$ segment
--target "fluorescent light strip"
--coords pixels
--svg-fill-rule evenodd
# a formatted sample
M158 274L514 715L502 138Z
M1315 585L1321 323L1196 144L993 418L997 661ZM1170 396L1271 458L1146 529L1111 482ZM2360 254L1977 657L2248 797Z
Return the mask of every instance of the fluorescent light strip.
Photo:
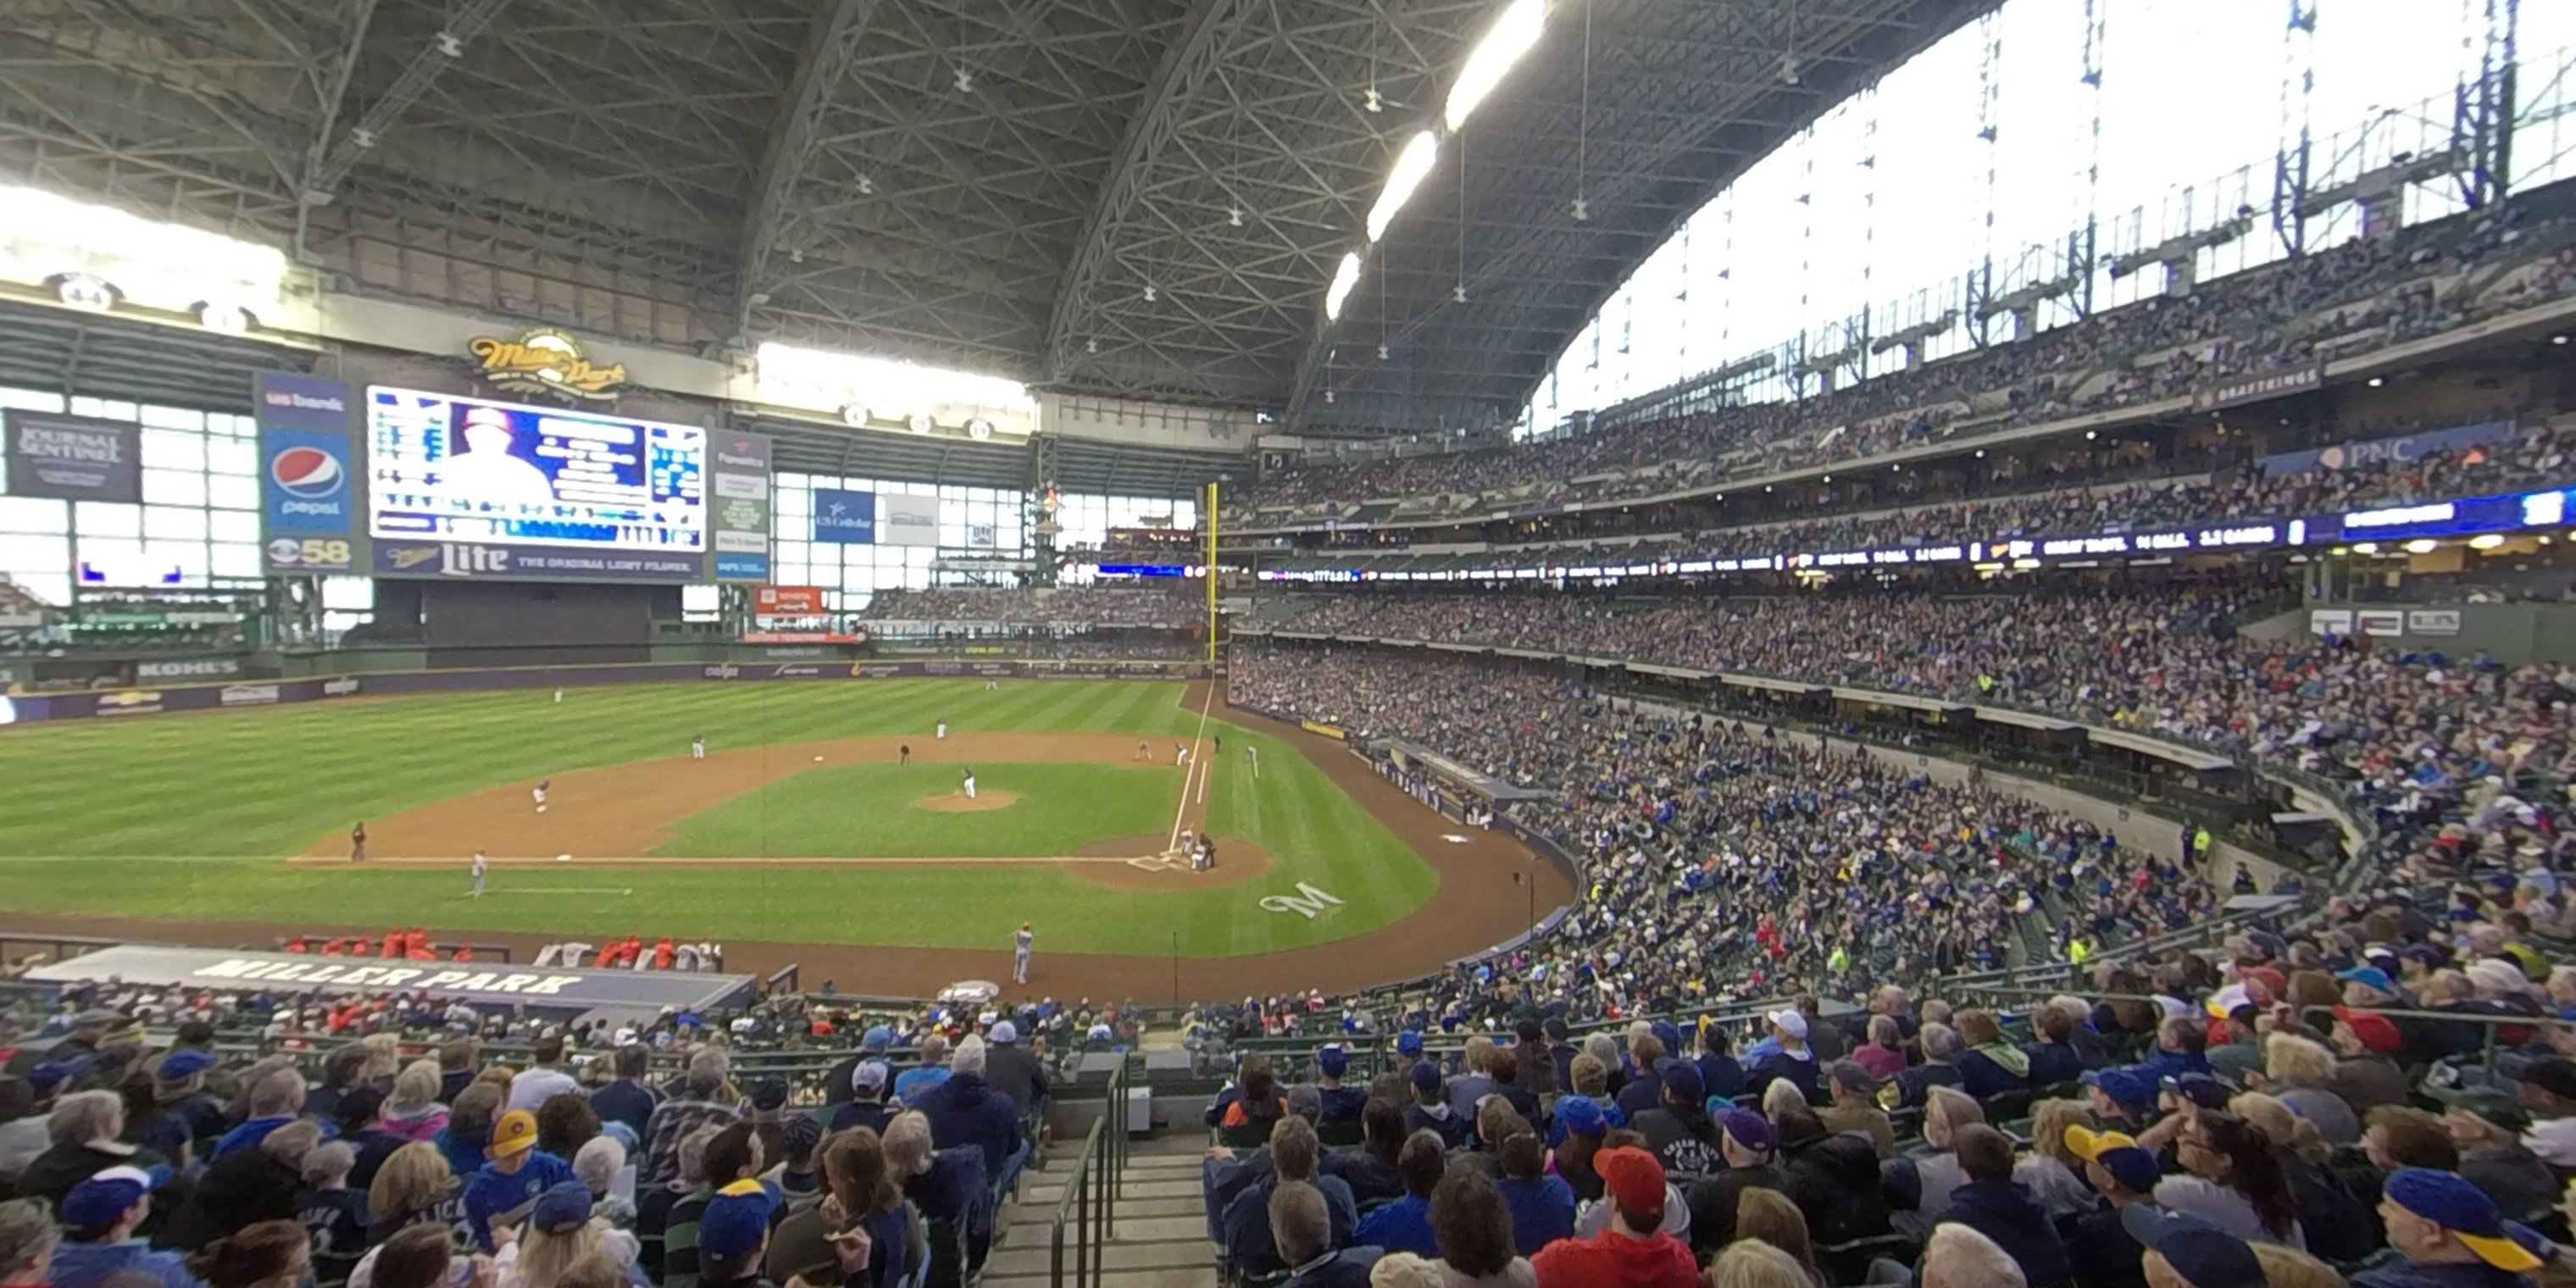
M1400 153L1378 198L1368 213L1366 223L1367 237L1373 243L1381 240L1389 224L1433 169L1438 155L1438 141L1434 134L1426 129L1416 134Z
M1543 28L1547 0L1514 0L1469 56L1445 103L1444 120L1447 130L1456 132L1517 62L1537 43Z
M1361 267L1361 260L1357 251L1345 252L1329 287L1325 304L1325 310L1328 321L1337 320L1348 296L1357 283Z

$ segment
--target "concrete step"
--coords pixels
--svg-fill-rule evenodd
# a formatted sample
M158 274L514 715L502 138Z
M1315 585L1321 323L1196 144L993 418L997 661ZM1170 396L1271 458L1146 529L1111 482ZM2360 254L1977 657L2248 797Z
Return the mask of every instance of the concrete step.
M1103 1250L1099 1264L1110 1272L1173 1269L1214 1269L1215 1248L1205 1239L1203 1222L1186 1239L1157 1242L1114 1242ZM1027 1242L994 1249L987 1262L986 1279L1046 1275L1050 1265L1050 1244L1042 1231L1032 1232ZM1067 1259L1072 1259L1071 1235L1068 1231Z
M1112 1237L1114 1243L1148 1243L1172 1241L1195 1241L1205 1252L1208 1248L1204 1209L1195 1209L1183 1215L1131 1216L1123 1206L1119 1211Z
M1120 1201L1185 1198L1195 1200L1202 1198L1202 1187L1195 1177L1165 1179L1161 1172L1145 1177L1129 1177L1120 1186L1118 1192ZM1069 1183L1050 1178L1042 1179L1033 1177L1029 1184L1023 1186L1020 1197L1022 1204L1042 1204L1050 1206L1060 1198Z
M1197 1152L1188 1154L1134 1154L1127 1159L1124 1176L1125 1180L1167 1180L1176 1175L1197 1175L1205 1156L1204 1147Z
M1100 1288L1216 1288L1220 1280L1213 1264L1204 1266L1105 1271L1092 1282ZM1024 1275L997 1276L988 1270L980 1282L983 1288L1028 1288L1051 1283L1046 1272Z
M1193 1129L1186 1132L1176 1132L1130 1141L1130 1157L1181 1155L1196 1158L1204 1157L1210 1139L1203 1130Z

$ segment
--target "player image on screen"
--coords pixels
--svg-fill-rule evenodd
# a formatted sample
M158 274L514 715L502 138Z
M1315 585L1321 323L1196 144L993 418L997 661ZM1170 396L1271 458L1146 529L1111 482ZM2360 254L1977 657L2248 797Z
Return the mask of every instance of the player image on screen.
M370 531L379 538L419 538L695 554L707 549L705 502L706 431L698 427L629 420L609 415L535 407L419 391L374 387L368 391Z

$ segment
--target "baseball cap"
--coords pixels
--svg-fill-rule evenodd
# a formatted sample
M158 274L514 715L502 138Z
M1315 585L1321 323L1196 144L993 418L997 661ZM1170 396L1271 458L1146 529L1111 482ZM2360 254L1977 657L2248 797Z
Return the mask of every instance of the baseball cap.
M861 1046L866 1050L883 1051L892 1045L892 1032L888 1026L878 1025L869 1028L863 1033Z
M1759 1113L1749 1109L1731 1108L1720 1113L1716 1121L1726 1134L1746 1149L1767 1152L1775 1146L1776 1138L1771 1124Z
M752 1108L763 1111L775 1111L784 1107L788 1099L789 1090L786 1082L779 1077L764 1078L753 1087L750 1097Z
M2134 1204L2122 1210L2121 1223L2128 1234L2142 1246L2161 1255L2176 1273L2196 1288L2265 1288L2269 1281L2250 1245L2197 1214L2172 1212L2149 1204Z
M810 1115L798 1115L788 1119L780 1125L778 1150L782 1156L809 1156L820 1143L825 1133L822 1124Z
M530 1219L536 1229L549 1234L566 1233L586 1225L591 1218L593 1197L587 1187L579 1181L566 1181L549 1187L535 1200Z
M1608 1125L1606 1116L1599 1103L1585 1096L1565 1096L1554 1104L1554 1121L1562 1131L1596 1137L1605 1133Z
M1677 1025L1668 1020L1656 1020L1651 1023L1649 1027L1652 1034L1663 1047L1668 1055L1681 1055L1686 1053L1681 1044L1680 1030Z
M2155 1099L2154 1089L2143 1076L2124 1068L2111 1068L2085 1071L2079 1079L2083 1085L2099 1089L2112 1100L2122 1105L2135 1106L2147 1104Z
M1805 1017L1794 1009L1783 1008L1769 1013L1766 1017L1769 1023L1779 1028L1793 1038L1803 1041L1808 1035L1808 1025Z
M2360 983L2384 993L2395 994L2397 990L2395 983L2385 971L2377 967L2363 966L2348 969L2338 973L2336 979Z
M2367 1050L2383 1053L2394 1052L2402 1046L2403 1039L2394 1023L2386 1017L2371 1011L2338 1005L2333 1011L2335 1018L2348 1026Z
M1400 1055L1417 1055L1422 1050L1423 1038L1421 1031L1414 1029L1405 1029L1397 1035L1396 1048Z
M2471 1182L2455 1173L2420 1167L2404 1167L2391 1173L2384 1185L2384 1197L2413 1214L2440 1226L2488 1264L2507 1272L2524 1273L2540 1267L2541 1261L2509 1236L2493 1199Z
M1687 1104L1698 1105L1705 1099L1703 1081L1695 1064L1685 1060L1674 1061L1663 1073L1661 1079L1664 1093L1672 1099Z
M778 1201L758 1181L746 1179L730 1183L709 1199L698 1226L699 1251L706 1257L727 1260L744 1256L760 1246L767 1233L770 1217Z
M1874 1090L1878 1084L1878 1080L1870 1072L1867 1067L1854 1060L1837 1060L1830 1066L1829 1077L1833 1083L1848 1091L1865 1094Z
M1443 1081L1439 1069L1428 1060L1414 1064L1410 1076L1411 1083L1416 1089L1428 1091L1439 1088Z
M2229 1099L2229 1090L2212 1075L2195 1072L2161 1079L2162 1089L2171 1091L2203 1109L2224 1109Z
M2518 1134L2528 1128L2531 1118L2517 1096L2494 1087L2485 1086L2437 1087L2428 1085L2422 1088L2424 1094L2449 1108L2465 1111L2509 1132Z
M1017 1026L1009 1020L1001 1020L992 1025L988 1033L988 1041L994 1044L1005 1045L1015 1043L1019 1035Z
M1640 1216L1661 1213L1667 1201L1666 1175L1662 1166L1651 1153L1632 1145L1598 1151L1593 1158L1594 1169L1620 1207Z
M94 1061L94 1057L83 1055L42 1062L29 1071L25 1079L37 1091L45 1091L77 1077L86 1071Z
M1348 1055L1339 1045L1327 1045L1319 1050L1316 1057L1318 1067L1324 1074L1339 1078L1348 1068Z
M2542 1090L2564 1099L2576 1100L2576 1063L2561 1057L2550 1057L2534 1061L2526 1067L2519 1081L2537 1086Z
M216 1063L215 1057L209 1052L188 1048L182 1048L171 1052L164 1057L159 1067L158 1076L165 1081L177 1081L204 1071Z
M148 1169L128 1166L106 1168L72 1187L58 1206L57 1217L66 1229L83 1233L107 1229L148 1194L164 1185L171 1176L170 1168L157 1165Z
M511 1110L501 1115L493 1127L489 1149L494 1157L510 1157L534 1148L538 1134L538 1128L534 1114L526 1110Z
M857 1091L871 1091L885 1087L890 1069L888 1064L881 1060L864 1060L855 1067L852 1074L852 1088Z
M2151 1193L2161 1176L2161 1168L2155 1156L2139 1146L2132 1137L2124 1133L2094 1130L2077 1125L2069 1125L2061 1135L2067 1150L2080 1158L2099 1163L2121 1186L2135 1193Z

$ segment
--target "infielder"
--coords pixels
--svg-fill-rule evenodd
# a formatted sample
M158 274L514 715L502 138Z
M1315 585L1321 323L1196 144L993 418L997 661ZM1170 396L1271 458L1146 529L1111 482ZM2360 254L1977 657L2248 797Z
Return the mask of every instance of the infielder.
M974 800L977 796L976 780L974 770L969 765L964 771L962 790L967 799Z
M532 795L535 811L541 814L546 812L548 794L550 787L550 780L542 780L532 788Z
M702 734L693 736L691 747L692 760L704 760L706 755L705 739Z
M473 855L471 861L471 873L473 884L472 897L481 898L485 891L486 876L488 869L488 860L484 851L478 849Z
M1149 741L1140 740L1134 759L1141 761L1150 761L1151 757Z
M1032 951L1033 937L1030 922L1024 922L1015 935L1013 983L1024 985L1028 982L1028 970Z
M948 730L948 722L943 718L936 723L936 738L942 740L946 738Z
M353 827L351 834L351 862L364 862L366 858L367 833L364 821L360 820Z
M899 765L909 765L913 756L908 743L899 744Z
M1176 766L1188 764L1189 750L1187 744L1176 742L1175 747L1176 758L1175 762Z

